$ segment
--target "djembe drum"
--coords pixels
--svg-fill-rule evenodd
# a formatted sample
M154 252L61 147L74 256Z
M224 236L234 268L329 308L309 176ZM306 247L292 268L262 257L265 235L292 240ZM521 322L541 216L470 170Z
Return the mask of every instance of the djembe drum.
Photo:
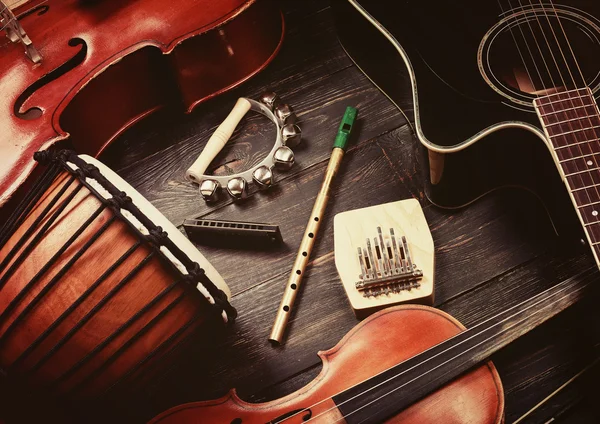
M235 311L228 302L229 291L220 275L183 235L144 198L107 167L92 158L64 151L52 154L45 152L36 154L36 160L49 166L0 232L0 367L9 379L17 380L31 390L54 395L69 401L76 399L101 399L113 392L121 393L136 390L136 385L145 384L176 357L179 350L189 339L205 330L218 330L235 319Z

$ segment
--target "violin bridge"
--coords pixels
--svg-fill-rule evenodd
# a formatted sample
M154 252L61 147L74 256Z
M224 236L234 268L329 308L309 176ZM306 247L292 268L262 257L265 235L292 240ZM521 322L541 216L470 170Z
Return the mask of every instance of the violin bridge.
M423 276L423 272L412 260L406 236L396 239L393 227L389 231L389 237L384 238L381 227L377 227L377 236L373 240L373 249L370 239L366 238L366 248L358 247L358 258L361 272L358 280L355 284L356 289L360 291L364 297L376 296L384 294L397 293L402 291L420 287L420 281Z
M4 1L0 0L0 29L4 29L9 40L15 43L20 42L24 47L26 56L34 63L41 63L42 58L25 31L12 11L6 4Z

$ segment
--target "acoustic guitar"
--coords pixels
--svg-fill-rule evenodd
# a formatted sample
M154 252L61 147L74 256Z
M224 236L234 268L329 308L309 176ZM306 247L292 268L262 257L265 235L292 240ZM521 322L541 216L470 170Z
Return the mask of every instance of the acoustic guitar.
M457 2L435 2L416 0L385 2L374 0L332 0L340 39L348 53L366 75L396 104L406 100L407 93L412 93L415 131L429 162L427 195L433 203L446 208L461 207L497 187L518 186L531 190L543 200L558 233L577 234L590 245L597 263L600 250L600 116L596 101L600 92L600 2L585 0L467 0Z
M0 185L0 206L16 202L26 188L17 193L34 169L33 152L59 144L75 148L76 152L96 156L123 131L142 118L166 106L177 107L189 113L198 104L240 84L264 68L276 55L283 41L284 25L281 11L270 0L141 0L129 1L35 0L24 3L20 0L0 0L0 31L9 36L0 42ZM12 206L2 208L0 218Z

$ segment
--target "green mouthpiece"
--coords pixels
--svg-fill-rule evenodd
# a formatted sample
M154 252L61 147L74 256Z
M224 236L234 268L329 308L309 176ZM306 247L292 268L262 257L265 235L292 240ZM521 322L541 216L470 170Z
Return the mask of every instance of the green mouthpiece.
M348 106L346 109L345 113L340 125L334 144L333 148L340 148L344 150L346 149L353 125L356 119L358 112L356 108Z

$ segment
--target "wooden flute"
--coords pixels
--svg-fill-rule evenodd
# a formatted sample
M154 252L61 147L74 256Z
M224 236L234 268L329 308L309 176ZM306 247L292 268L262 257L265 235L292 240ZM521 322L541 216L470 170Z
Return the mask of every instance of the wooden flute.
M269 338L271 342L281 344L285 331L306 267L308 263L315 240L329 197L332 182L340 167L353 125L358 112L356 108L347 107L338 131L322 185L316 199L295 261L285 288L283 297Z

